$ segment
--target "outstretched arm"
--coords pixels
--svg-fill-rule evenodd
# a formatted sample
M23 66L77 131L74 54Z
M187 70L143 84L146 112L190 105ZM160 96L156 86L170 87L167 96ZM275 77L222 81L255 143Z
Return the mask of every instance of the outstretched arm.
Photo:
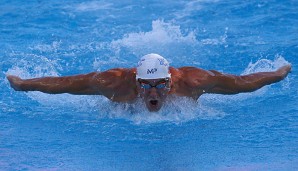
M47 77L28 79L22 79L16 76L10 75L6 76L9 81L12 88L17 91L40 91L45 93L54 94L64 93L77 94L100 94L96 90L92 88L91 82L93 78L96 74L95 72L83 75L68 76L62 77Z
M47 77L28 79L22 79L16 76L8 75L7 78L9 80L11 87L17 91L40 91L46 93L52 94L67 93L81 95L103 95L107 97L113 95L120 90L123 86L127 86L128 82L132 82L131 79L135 80L130 69L125 69L120 68L116 69L112 69L104 72L94 72L87 74L76 75L72 76L58 77Z
M213 83L213 85L210 89L205 92L208 93L230 94L234 94L244 92L251 92L256 90L266 85L267 85L278 82L284 79L291 70L291 65L286 65L276 70L278 71L268 72L260 72L241 76L237 76L228 74L224 74L213 70L210 71L214 74L211 78Z

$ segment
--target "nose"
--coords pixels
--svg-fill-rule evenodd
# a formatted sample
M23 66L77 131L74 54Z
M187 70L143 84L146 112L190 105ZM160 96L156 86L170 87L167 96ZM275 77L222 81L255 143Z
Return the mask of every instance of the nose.
M149 91L149 95L152 97L157 98L158 97L158 93L156 88L154 87L152 87Z

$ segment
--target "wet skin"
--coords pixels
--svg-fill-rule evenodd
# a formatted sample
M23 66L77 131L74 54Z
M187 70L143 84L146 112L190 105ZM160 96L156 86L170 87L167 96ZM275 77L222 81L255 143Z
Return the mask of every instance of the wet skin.
M168 95L170 88L170 80L160 79L139 79L137 82L137 87L140 95L143 99L146 105L147 109L151 112L155 112L159 111L161 107L162 107L165 100Z
M17 91L38 91L51 94L56 94L67 93L77 95L103 95L112 101L128 103L134 102L137 97L142 97L149 111L158 111L162 106L165 100L169 94L179 96L190 97L196 100L203 94L207 93L222 94L234 94L254 91L264 86L278 82L284 79L291 71L291 65L288 64L279 68L275 71L254 73L240 76L222 73L214 70L205 70L193 67L186 67L176 68L170 67L171 78L165 87L165 79L140 80L142 81L136 80L136 68L116 68L101 72L95 72L70 76L56 77L47 77L27 79L22 79L17 76L11 75L7 75L7 78L12 88Z

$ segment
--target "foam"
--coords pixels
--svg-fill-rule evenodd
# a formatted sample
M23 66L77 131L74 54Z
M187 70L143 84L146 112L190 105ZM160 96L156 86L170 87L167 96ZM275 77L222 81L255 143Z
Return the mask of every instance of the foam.
M39 92L31 92L25 93L29 98L40 103L42 105L57 109L66 109L80 111L83 113L88 113L93 115L94 119L102 118L123 119L127 120L135 124L148 124L166 122L177 124L198 119L219 119L226 116L229 112L228 109L220 107L227 105L234 105L234 103L245 103L244 100L262 96L270 89L270 86L266 86L254 92L249 93L226 96L223 95L209 94L201 96L199 100L195 101L186 97L178 97L174 96L169 98L160 111L156 112L149 112L146 107L143 101L139 98L134 104L112 102L102 96L87 96L83 95L79 96L75 95L65 94L52 95ZM34 58L38 58L39 60L32 63L32 55L28 55L31 60L22 59L12 68L8 70L6 74L11 74L20 76L23 78L27 78L47 76L58 76L58 72L56 70L57 64L46 58L41 56L34 56ZM265 59L261 59L252 64L252 61L242 73L243 74L248 74L263 71L272 71L288 63L282 56L278 55L274 60Z
M29 92L25 94L31 99L41 104L45 107L49 107L53 110L57 110L64 111L62 110L76 111L75 114L80 113L82 114L79 116L75 116L84 120L86 114L90 117L96 120L105 118L118 119L123 119L137 125L142 124L149 124L167 122L171 123L178 124L189 121L199 119L218 119L223 117L227 114L223 111L219 110L215 107L208 105L208 103L202 103L198 102L186 97L174 97L170 98L164 105L160 111L156 112L149 112L146 107L144 103L141 99L137 99L135 103L120 103L112 102L108 99L102 96L95 96L63 94L59 94L55 95L38 92Z
M42 77L43 76L58 76L57 68L61 68L60 64L59 66L56 60L51 60L43 56L30 54L15 54L10 57L17 56L22 56L22 58L17 61L15 65L6 72L7 75L16 75L22 78Z
M147 32L130 33L125 35L122 39L111 41L111 47L118 52L120 48L125 47L132 51L136 56L141 56L145 54L155 52L153 53L164 52L166 48L172 50L177 46L188 46L197 43L196 37L193 31L183 34L179 26L175 25L170 22L165 22L162 20L156 20L152 22L152 30Z
M159 112L155 113L148 112L143 102L139 99L134 104L118 103L110 102L107 98L100 96L79 96L67 94L52 95L39 92L30 92L25 95L45 106L62 109L67 108L86 113L92 112L98 118L107 118L124 119L130 121L135 124L158 123L162 122L179 123L199 119L219 119L229 114L228 109L220 107L222 106L244 101L252 98L264 96L271 86L266 86L254 92L227 96L212 94L203 95L197 102L191 99L182 97L169 99ZM185 46L189 46L193 49L193 44L225 44L227 36L228 27L224 35L217 39L205 39L200 41L196 40L194 30L184 34L180 27L171 22L165 22L162 20L156 20L152 22L152 30L146 32L130 33L126 35L121 39L112 41L111 43L105 42L96 45L95 49L88 49L92 51L109 48L107 49L112 52L120 52L123 47L128 49L137 56L141 56L147 52L152 53L151 49L156 49L163 52L169 47L170 54L174 54L175 47L179 47L177 51L180 51ZM10 74L17 75L23 78L28 78L48 76L59 76L58 69L62 70L63 67L54 60L51 60L44 56L28 54L11 54L10 57L17 57L18 60L15 65L5 73ZM281 56L277 54L274 60L264 59L260 59L254 63L250 62L241 75L265 71L272 71L286 64L290 64ZM103 55L98 58L94 58L93 67L99 70L104 70L104 67L114 67L111 65L119 64L119 66L125 66L131 62L127 56L125 60L120 60L118 55L113 56ZM61 46L61 42L54 42L49 45L37 45L31 48L45 52L55 52ZM289 80L283 81L283 87L289 87ZM84 48L92 46L88 45L80 47L69 47L76 49ZM175 58L171 56L170 60Z
M199 119L218 119L224 117L225 113L201 104L189 98L185 97L173 97L168 99L160 111L156 112L149 112L146 107L143 101L140 99L137 100L136 103L130 104L116 103L112 103L112 102L108 105L104 104L100 105L100 111L102 112L101 117L107 117L115 119L125 119L130 121L134 124L148 124L166 122L177 124L193 120Z
M226 44L226 39L228 38L227 34L228 30L228 27L226 27L225 30L224 35L223 35L218 38L212 38L202 39L200 42L204 45L221 45ZM224 46L227 47L227 46L228 45Z
M221 36L213 38L212 37L198 40L196 35L197 29L189 30L184 29L178 25L173 21L165 21L160 19L152 21L152 29L146 32L133 32L126 34L120 39L114 40L109 43L106 43L106 47L111 53L114 56L121 58L123 54L128 55L126 54L132 55L138 58L144 55L151 53L156 53L161 55L168 59L171 64L174 60L176 63L188 61L188 65L200 65L200 62L205 61L204 57L205 53L204 46L222 46L227 47L228 32L229 28L227 26L224 31L224 32ZM195 60L189 62L189 56L185 56L187 54L194 56L198 59L199 63Z
M29 49L33 50L37 50L41 52L57 52L60 47L62 43L61 41L53 41L52 44L38 44L32 47L29 47Z
M274 60L265 59L261 59L254 63L250 62L248 66L241 75L244 75L257 72L263 72L274 71L281 67L285 65L290 64L289 62L284 59L281 55L276 55Z

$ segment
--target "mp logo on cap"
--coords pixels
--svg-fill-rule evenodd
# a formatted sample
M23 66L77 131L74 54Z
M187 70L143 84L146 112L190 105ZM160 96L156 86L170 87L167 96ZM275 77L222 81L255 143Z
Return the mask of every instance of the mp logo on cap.
M147 70L147 74L154 74L157 70L157 68L153 68L153 69L150 70L150 69Z

